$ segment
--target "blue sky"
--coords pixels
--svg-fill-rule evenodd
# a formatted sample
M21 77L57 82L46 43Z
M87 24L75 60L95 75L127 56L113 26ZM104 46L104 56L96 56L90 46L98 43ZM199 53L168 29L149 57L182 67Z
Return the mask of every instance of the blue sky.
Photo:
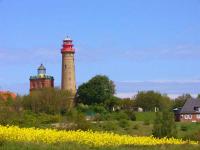
M193 93L200 91L200 82L199 84L200 75L200 0L124 0L122 1L110 0L20 0L0 0L0 89L9 89L19 92L28 91L29 80L29 76L36 74L37 67L42 63L46 66L48 75L54 75L56 84L60 86L61 74L61 57L60 50L63 38L68 35L73 39L76 50L76 77L78 84L88 80L96 74L105 74L115 81L118 86L118 93L134 92L140 90L152 89L159 90L162 85L161 92L166 93L184 93L188 92ZM178 84L184 84L184 88L176 85ZM138 81L142 86L137 85ZM158 84L155 87L154 83Z

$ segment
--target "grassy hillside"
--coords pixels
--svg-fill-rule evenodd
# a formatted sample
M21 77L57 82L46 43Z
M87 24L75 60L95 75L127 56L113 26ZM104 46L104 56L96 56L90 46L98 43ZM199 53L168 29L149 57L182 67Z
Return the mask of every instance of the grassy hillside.
M153 121L155 118L156 113L154 112L137 112L135 113L136 117L136 121L147 121L147 120L151 122L153 122Z

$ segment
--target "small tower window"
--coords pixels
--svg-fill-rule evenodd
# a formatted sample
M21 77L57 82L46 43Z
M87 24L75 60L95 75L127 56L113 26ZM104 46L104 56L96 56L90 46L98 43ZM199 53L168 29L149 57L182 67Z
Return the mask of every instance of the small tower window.
M67 67L66 63L64 66L65 70Z

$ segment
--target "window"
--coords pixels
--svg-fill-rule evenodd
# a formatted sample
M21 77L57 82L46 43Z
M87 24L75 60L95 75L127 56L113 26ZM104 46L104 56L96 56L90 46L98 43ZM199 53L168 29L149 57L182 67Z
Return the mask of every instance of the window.
M184 118L187 119L188 119L188 115L184 115Z
M68 68L67 67L66 63L64 66L64 69Z
M200 112L200 107L195 106L194 109L195 111Z
M192 119L192 115L184 115L184 117L187 121L187 119Z
M198 119L200 119L200 114L197 114L196 117Z

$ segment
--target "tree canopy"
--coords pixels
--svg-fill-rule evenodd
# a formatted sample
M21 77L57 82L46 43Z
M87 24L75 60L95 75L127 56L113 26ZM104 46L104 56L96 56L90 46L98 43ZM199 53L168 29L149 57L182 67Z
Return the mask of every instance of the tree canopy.
M36 113L42 112L50 114L63 113L64 113L68 110L70 99L71 97L70 92L61 90L60 89L50 88L46 88L42 89L31 92L31 94L23 97L23 99L22 103L24 108L30 110L31 110Z
M159 109L160 110L168 109L170 106L171 105L170 98L165 95L163 95L157 92L151 91L144 92L143 90L143 92L139 92L134 99L135 99L135 102L136 106L140 107L144 109L144 111L154 111L155 109L155 107Z
M180 96L175 99L173 103L173 108L183 107L183 106L188 99L192 98L193 97L189 94L184 94Z
M95 104L103 103L107 100L109 99L114 95L115 91L115 86L112 80L110 80L107 76L103 75L97 75L91 79L86 83L82 83L84 84L80 85L77 91L77 100L79 103L88 104L88 105L97 103Z

